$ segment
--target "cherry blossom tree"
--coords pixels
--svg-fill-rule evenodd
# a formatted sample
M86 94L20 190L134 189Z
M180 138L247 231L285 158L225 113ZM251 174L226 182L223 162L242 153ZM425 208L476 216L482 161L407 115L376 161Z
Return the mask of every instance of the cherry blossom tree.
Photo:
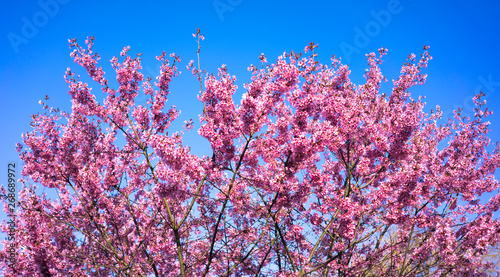
M85 47L70 39L73 60L84 68L106 97L101 102L73 70L68 69L65 76L72 102L71 112L63 112L41 101L44 111L33 116L33 131L25 134L17 149L24 164L16 233L17 256L15 264L8 264L7 240L0 254L2 271L7 276L424 276L434 275L474 276L494 266L486 257L490 248L500 242L500 222L494 215L500 207L499 181L493 176L500 163L500 145L490 145L487 117L491 114L480 94L473 99L476 106L474 117L467 118L458 111L445 123L437 123L443 114L438 106L430 114L424 113L423 96L413 100L409 91L426 82L426 75L422 73L431 57L426 46L419 59L411 53L389 92L384 93L381 86L385 79L380 69L386 48L367 55L366 82L357 85L351 82L349 67L333 56L329 65L320 63L313 42L300 53L285 53L271 64L261 55L262 66L249 66L252 76L238 105L232 100L237 90L234 78L223 65L216 75L206 75L199 65L201 32L194 34L198 44L198 66L192 60L187 66L200 82L199 100L203 103L198 133L210 143L212 154L201 157L194 155L183 141L184 134L194 127L192 121L185 122L185 130L172 130L171 123L180 115L175 106L166 107L170 83L178 74L179 56L164 53L157 58L161 63L161 72L154 82L141 74L141 55L130 57L128 47L110 61L116 73L117 89L111 88L93 49L93 38L87 38ZM143 92L148 98L147 103L138 106L134 100ZM57 193L56 198L40 193L39 188L49 188Z
M491 276L498 275L498 272L500 272L500 245L498 244L493 246L489 247L488 252L483 258L487 261L492 263L494 267L489 267L484 269L484 273L488 274Z

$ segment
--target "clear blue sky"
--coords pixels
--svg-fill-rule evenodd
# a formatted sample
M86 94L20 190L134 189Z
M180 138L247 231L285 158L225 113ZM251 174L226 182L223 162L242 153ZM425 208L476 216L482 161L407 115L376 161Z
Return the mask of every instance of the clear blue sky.
M500 57L498 53L500 37L500 1L442 1L420 0L340 1L263 1L251 0L181 1L101 1L53 0L29 1L21 0L4 2L0 18L0 118L0 151L1 155L0 184L7 184L7 162L20 162L14 145L21 140L21 133L29 131L30 115L42 110L37 102L47 94L51 99L48 104L69 111L70 105L67 86L62 76L68 66L84 76L84 72L69 57L68 39L76 37L82 45L87 35L95 36L95 51L101 55L101 65L111 74L109 60L128 44L131 48L130 54L143 53L143 63L146 75L152 76L158 72L158 64L154 57L163 51L180 54L182 61L181 76L174 81L168 105L176 105L182 112L179 123L192 117L196 123L202 108L196 98L199 88L194 77L185 68L185 64L196 57L196 44L191 34L200 27L206 38L202 45L202 67L213 73L221 64L226 64L230 73L237 75L239 88L238 99L244 90L242 84L249 81L249 74L245 69L251 64L259 64L259 54L265 53L270 63L285 51L301 51L311 40L318 44L320 59L327 64L334 53L352 68L352 80L361 83L366 63L364 54L385 47L389 49L382 70L389 80L396 78L400 68L409 53L420 53L424 45L431 45L430 53L434 57L426 71L429 77L426 84L412 90L413 96L426 95L427 111L439 104L448 117L452 108L463 107L467 113L472 111L471 99L476 90L483 90L487 95L488 107L496 112L490 119L492 131L490 135L493 141L498 141L500 132ZM197 138L195 130L186 142L198 153L207 153L206 143ZM389 92L390 86L386 85L384 89Z

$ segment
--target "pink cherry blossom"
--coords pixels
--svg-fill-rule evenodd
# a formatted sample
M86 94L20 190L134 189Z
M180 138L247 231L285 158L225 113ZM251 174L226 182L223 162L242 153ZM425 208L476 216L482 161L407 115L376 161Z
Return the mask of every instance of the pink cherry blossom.
M349 67L333 56L331 64L320 64L313 42L300 53L285 53L272 64L261 54L262 69L250 65L251 80L245 84L241 103L235 103L236 79L223 65L215 75L206 75L200 66L200 40L205 39L198 28L194 36L198 44L198 67L192 60L186 65L200 83L199 100L203 103L198 134L210 144L212 155L197 157L184 142L183 135L193 128L193 120L185 121L184 130L173 130L171 124L181 113L174 106L166 107L171 83L178 74L177 65L182 62L177 55L163 52L157 59L161 63L159 76L153 81L143 76L140 55L131 58L129 46L110 61L119 87L111 88L93 47L94 38L90 37L83 48L73 39L69 41L74 61L83 68L105 95L105 100L99 101L90 84L84 83L69 67L65 76L72 105L71 112L59 111L40 101L44 112L33 115L32 131L23 135L23 141L17 148L24 165L16 224L17 262L11 265L8 260L7 240L0 254L0 267L5 276L307 276L480 276L491 264L483 258L492 246L500 243L500 222L494 215L500 208L499 182L493 174L500 165L500 145L491 146L487 118L492 112L486 109L482 92L473 99L477 109L473 118L464 118L458 110L447 123L439 124L442 113L438 105L430 114L425 113L423 97L413 98L409 92L425 82L427 76L423 72L431 58L426 45L420 59L411 53L389 91L382 90L382 58L389 52L384 48L368 55L364 83L353 84ZM47 187L56 192L58 197L49 197L36 189ZM135 100L141 92L148 96L147 104L137 105ZM3 232L9 232L5 221L1 226Z

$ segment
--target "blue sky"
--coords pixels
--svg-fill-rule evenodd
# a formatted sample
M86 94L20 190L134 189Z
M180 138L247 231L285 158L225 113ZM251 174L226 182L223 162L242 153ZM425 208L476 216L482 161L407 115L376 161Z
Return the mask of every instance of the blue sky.
M163 52L180 54L182 74L173 82L168 105L176 105L182 112L179 123L190 118L197 122L202 107L196 98L199 88L197 81L184 67L190 60L196 58L196 43L191 34L200 27L206 38L202 43L201 63L203 68L214 73L222 64L226 64L230 73L236 75L239 88L237 98L243 93L243 83L248 82L250 76L246 69L251 64L259 64L259 55L264 52L271 63L285 51L301 51L311 40L319 45L318 54L322 62L329 63L330 55L336 55L351 66L353 81L362 82L366 62L364 54L385 47L389 49L382 70L389 80L397 78L399 70L409 53L420 53L424 45L431 45L430 52L434 58L426 70L428 82L411 90L415 99L419 95L426 95L427 111L439 104L447 117L451 116L451 109L458 107L464 108L466 113L472 113L472 97L476 91L483 90L487 95L488 107L496 112L490 119L492 132L489 137L498 142L500 135L500 57L498 53L500 37L500 1L440 1L418 0L342 1L284 1L230 0L200 1L104 1L51 0L30 1L5 1L0 19L0 119L0 150L1 156L0 184L7 184L7 163L20 162L14 145L21 140L21 134L30 130L30 115L42 111L38 101L49 95L49 105L69 111L70 105L67 85L62 77L68 66L83 76L85 72L74 63L69 55L68 39L75 38L82 44L87 36L95 36L94 49L101 57L100 65L111 74L109 59L118 55L124 46L131 46L130 54L142 53L144 73L152 77L159 72L155 56ZM208 154L206 143L193 130L185 142L197 153ZM387 94L390 90L390 81L383 88ZM108 79L114 79L114 75L108 75Z

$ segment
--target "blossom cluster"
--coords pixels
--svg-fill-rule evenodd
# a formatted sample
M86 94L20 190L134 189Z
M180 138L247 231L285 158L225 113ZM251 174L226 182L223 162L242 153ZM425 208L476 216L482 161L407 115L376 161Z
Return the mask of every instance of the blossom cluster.
M430 114L425 114L423 98L413 99L409 91L426 81L425 69L431 57L426 45L419 60L411 53L389 92L383 93L381 83L387 80L380 70L387 48L368 54L364 84L354 84L350 79L350 68L334 56L329 64L320 63L313 42L301 53L285 53L270 64L263 53L259 58L263 67L250 66L252 76L239 103L235 103L236 80L223 65L217 75L201 76L205 73L191 61L187 66L201 83L198 98L203 104L198 133L210 143L212 155L198 157L183 142L183 131L172 132L171 123L180 115L176 107L166 108L171 83L178 74L176 64L182 62L177 55L164 53L159 56L160 74L153 83L141 73L141 57L129 57L127 46L111 61L118 85L117 89L110 88L103 69L97 65L100 58L93 50L93 38L87 38L85 47L70 39L73 60L84 69L106 96L101 104L86 84L70 69L65 72L72 103L71 112L64 112L42 103L45 112L33 115L32 131L25 134L18 150L23 161L24 188L19 195L17 242L20 248L15 266L8 267L6 246L0 253L0 267L5 276L302 276L310 274L329 276L403 276L446 275L463 276L480 275L493 264L483 258L500 240L500 222L494 215L500 207L499 181L493 176L500 163L500 147L497 143L491 152L487 118L490 114L480 93L474 99L477 108L474 118L463 117L458 110L446 124L437 124L443 114L438 107ZM37 192L40 187L52 188L59 196L55 198ZM145 105L136 105L134 100L142 92L150 98ZM193 35L199 42L205 38L199 31ZM186 132L193 128L193 121L186 122ZM486 192L493 196L485 202Z

